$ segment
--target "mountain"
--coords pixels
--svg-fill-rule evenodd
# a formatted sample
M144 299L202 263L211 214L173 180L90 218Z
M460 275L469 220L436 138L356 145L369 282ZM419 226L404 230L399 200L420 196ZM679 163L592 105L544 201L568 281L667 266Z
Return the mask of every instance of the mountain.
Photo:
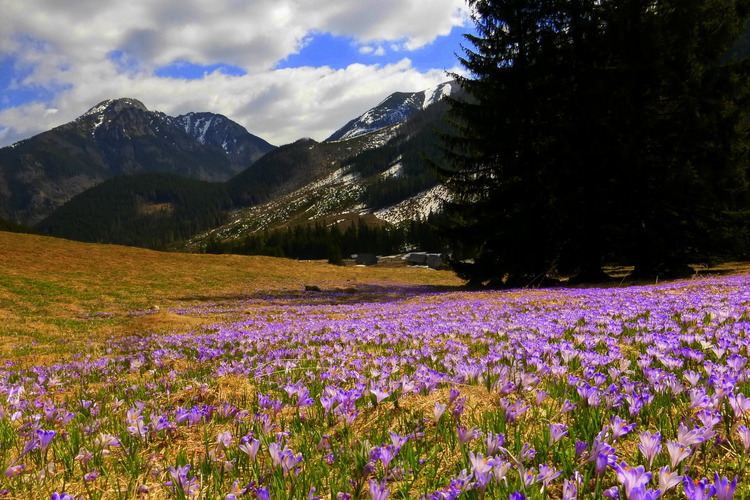
M248 133L242 126L222 115L206 112L192 112L187 114L178 116L174 120L175 124L183 127L186 132L200 143L207 147L220 148L230 160L232 165L238 167L232 169L232 175L239 173L275 147L260 138ZM218 178L214 180L228 180L223 178Z
M349 122L330 136L326 141L335 141L349 139L402 122L421 110L425 109L437 102L444 96L456 91L458 87L456 82L446 82L436 87L422 91L409 93L399 92L392 94L376 106Z
M438 210L445 193L424 158L440 161L441 152L438 131L446 126L443 119L448 107L447 102L430 97L443 94L434 89L421 93L431 105L415 111L406 119L370 132L345 139L320 142L310 139L302 139L269 151L249 167L225 182L207 182L170 173L143 172L113 177L78 194L34 226L36 230L50 235L85 241L160 248L199 250L216 241L236 242L254 233L304 225L345 226L364 220L368 226L384 228L426 216ZM235 152L240 141L233 142L235 124L223 117L202 113L165 118L158 127L170 126L176 137L193 137L196 143ZM86 129L96 136L107 123L98 108L79 120L95 120ZM136 103L124 103L123 112L142 114L143 110Z
M150 172L112 178L77 195L36 225L35 229L41 233L84 242L103 243L113 243L157 249L164 249L176 241L185 240L198 232L207 230L224 222L227 209L231 208L232 204L223 183L212 183L189 178L175 174Z
M191 113L175 117L149 110L137 99L123 98L104 101L71 122L0 150L0 215L12 221L28 225L38 222L74 196L110 178L144 172L165 172L208 181L225 181L246 168L274 147L224 116L210 113Z
M409 118L371 132L340 140L320 142L304 139L274 150L227 183L227 188L236 208L229 212L227 222L219 227L195 236L186 245L187 250L197 250L217 241L230 243L259 232L319 223L326 226L341 225L345 227L361 220L372 226L394 225L425 218L438 211L447 194L425 159L440 161L441 151L438 133L446 127L444 118L448 108L447 103L438 99L425 108L413 112Z

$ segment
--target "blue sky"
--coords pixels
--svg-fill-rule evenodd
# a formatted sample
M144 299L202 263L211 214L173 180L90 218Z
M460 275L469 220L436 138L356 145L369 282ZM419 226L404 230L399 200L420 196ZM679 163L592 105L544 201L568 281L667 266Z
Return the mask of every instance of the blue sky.
M463 34L473 30L464 0L219 0L210 3L202 0L161 1L93 2L86 0L26 0L22 2L4 2L0 28L0 147L72 120L106 98L131 97L141 100L147 107L173 115L190 111L209 111L224 114L272 143L283 144L302 137L323 138L394 91L418 91L447 81L446 70L460 70L454 53L459 52Z

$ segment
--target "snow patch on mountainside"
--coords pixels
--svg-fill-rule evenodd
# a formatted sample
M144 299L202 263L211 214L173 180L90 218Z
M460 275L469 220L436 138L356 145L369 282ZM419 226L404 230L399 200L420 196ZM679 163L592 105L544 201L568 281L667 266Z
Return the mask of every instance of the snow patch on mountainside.
M442 185L438 185L430 189L405 200L393 206L389 207L373 212L376 217L392 224L398 224L402 222L419 218L426 218L431 214L439 212L442 208L443 204L449 199L449 194L446 188Z
M425 96L426 96L423 105L423 109L425 109L443 99L443 98L452 94L454 82L449 82L440 85L432 89L429 89L424 92Z
M193 112L188 114L183 117L183 123L185 132L194 137L202 144L206 144L206 136L216 116L215 114L207 117L194 114Z
M401 157L399 157L393 165L386 170L380 174L380 177L384 179L394 177L401 177L403 174L403 165L401 162Z
M333 172L326 177L314 182L309 185L302 188L298 191L314 191L323 187L338 184L351 184L359 179L359 175L355 173L350 173L348 167L343 167Z

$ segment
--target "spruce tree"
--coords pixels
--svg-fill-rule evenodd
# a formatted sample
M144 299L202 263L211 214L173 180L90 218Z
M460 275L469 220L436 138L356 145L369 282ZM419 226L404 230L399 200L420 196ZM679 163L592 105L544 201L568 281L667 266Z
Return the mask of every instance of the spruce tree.
M466 96L452 101L451 115L456 132L445 140L449 162L438 169L454 200L446 207L458 274L476 283L530 284L555 270L580 274L588 279L600 277L603 259L615 257L631 262L644 276L679 271L691 260L715 253L722 236L736 233L727 215L746 209L746 125L742 113L747 110L748 60L727 56L735 40L743 33L750 10L749 0L472 0L478 36L468 37L473 46L461 61L471 75L455 75Z

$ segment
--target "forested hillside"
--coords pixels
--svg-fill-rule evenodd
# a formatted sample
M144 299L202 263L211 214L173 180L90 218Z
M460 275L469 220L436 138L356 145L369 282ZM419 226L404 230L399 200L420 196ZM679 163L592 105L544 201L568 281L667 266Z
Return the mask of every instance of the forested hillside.
M231 200L223 184L203 182L171 174L148 173L109 180L79 195L41 222L36 228L43 233L86 242L103 242L162 249L177 241L183 240L198 232L221 224L225 216L225 210L231 207Z

